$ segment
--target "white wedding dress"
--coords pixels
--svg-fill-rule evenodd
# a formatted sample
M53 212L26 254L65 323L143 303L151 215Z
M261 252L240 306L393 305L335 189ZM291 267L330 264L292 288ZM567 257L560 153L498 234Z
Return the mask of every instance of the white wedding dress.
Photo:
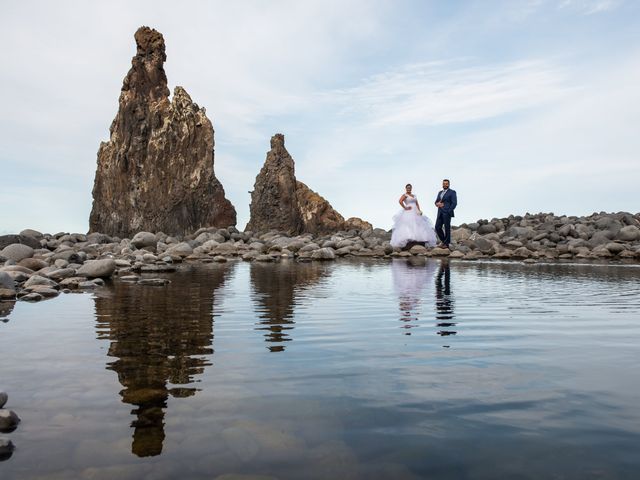
M431 221L424 215L419 215L417 207L417 197L406 196L404 202L406 206L410 208L409 210L402 210L393 216L393 226L392 235L390 243L393 248L403 248L410 242L425 242L431 246L435 245L437 241L436 234Z

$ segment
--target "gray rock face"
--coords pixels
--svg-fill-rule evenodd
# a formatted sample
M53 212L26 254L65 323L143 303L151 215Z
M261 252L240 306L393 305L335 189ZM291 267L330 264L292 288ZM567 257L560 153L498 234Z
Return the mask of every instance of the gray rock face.
M315 251L311 254L311 258L315 260L332 260L336 258L335 251L333 248L326 247L328 248L321 248Z
M32 257L34 253L34 249L27 245L16 243L4 247L0 252L0 256L1 255L6 258L14 261L19 262L24 259Z
M132 66L124 80L119 102L119 109L110 129L110 140L100 145L93 191L94 202L90 218L90 230L127 238L139 231L161 231L173 235L193 233L201 227L236 225L236 210L225 197L224 189L214 174L214 130L203 109L196 105L182 87L176 87L171 102L163 64L166 59L163 35L147 27L141 27L135 34L137 53L132 60Z
M82 276L90 278L103 277L110 277L114 272L116 268L115 260L111 259L102 259L98 260L90 260L86 262L78 269L76 273L78 276Z

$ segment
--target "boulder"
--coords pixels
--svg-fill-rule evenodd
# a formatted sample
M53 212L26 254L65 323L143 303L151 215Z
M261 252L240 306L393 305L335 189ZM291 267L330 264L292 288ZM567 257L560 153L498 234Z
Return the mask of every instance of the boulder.
M40 248L41 247L39 239L37 239L31 236L23 235L0 235L0 250L12 244L21 244L26 245L34 249Z
M20 419L14 411L2 408L0 411L0 432L5 433L15 430L20 421Z
M605 244L605 247L610 253L615 254L613 255L618 254L622 252L626 249L625 245L618 243L612 242Z
M19 262L24 259L32 257L34 253L34 249L27 245L19 243L13 243L5 247L0 251L0 255L6 258L14 261Z
M50 288L59 288L58 284L54 281L48 278L38 275L33 275L24 283L23 287L27 289L31 287L40 286L44 286Z
M156 235L150 232L141 231L135 234L130 243L135 247L139 249L147 247L156 247L157 241Z
M640 239L640 229L633 225L627 225L629 226L622 227L619 231L616 237L617 240L628 242L632 242Z
M320 248L320 249L313 251L310 257L315 260L332 260L336 258L335 250L332 248Z
M79 276L83 276L88 278L105 277L110 277L114 272L116 268L116 262L112 259L100 259L98 260L89 260L82 265L75 273Z
M364 231L373 230L372 224L368 222L357 217L350 217L345 221L343 226L344 230L349 230Z
M168 248L164 253L167 255L176 255L180 257L187 257L193 253L193 249L189 243L185 242L181 242Z
M147 27L140 27L135 34L137 51L132 60L132 66L124 80L119 100L119 108L110 130L110 139L100 145L93 191L93 205L90 217L90 230L126 238L140 231L161 231L173 235L184 235L209 226L225 227L236 223L236 211L227 198L222 185L214 175L214 129L204 110L195 104L182 87L175 87L173 96L170 101L167 79L163 66L166 59L164 38L160 32Z
M4 271L0 271L0 288L8 289L16 291L15 290L15 282L12 276L8 274L8 273Z
M43 268L46 268L49 264L45 261L41 259L37 258L26 258L17 263L20 265L30 269L30 270L37 271Z

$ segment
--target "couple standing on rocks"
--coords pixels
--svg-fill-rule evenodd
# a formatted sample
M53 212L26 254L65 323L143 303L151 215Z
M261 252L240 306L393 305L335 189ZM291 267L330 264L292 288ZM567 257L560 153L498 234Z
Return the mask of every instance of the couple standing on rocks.
M435 205L438 209L435 230L431 221L421 210L417 198L412 192L412 184L406 184L405 193L400 197L399 202L403 209L393 217L393 229L390 244L396 248L403 248L410 242L423 242L428 245L436 246L436 235L440 242L438 246L442 248L449 248L451 236L451 219L454 215L454 211L457 205L457 196L455 191L450 188L450 183L449 179L443 179L442 190L437 194Z

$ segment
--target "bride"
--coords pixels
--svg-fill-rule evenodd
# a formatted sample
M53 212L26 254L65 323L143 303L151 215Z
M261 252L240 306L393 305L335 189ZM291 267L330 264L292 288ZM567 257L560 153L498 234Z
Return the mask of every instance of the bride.
M423 242L432 246L436 244L436 235L432 223L423 213L420 209L416 196L412 194L412 185L407 183L405 193L400 197L399 202L403 209L392 217L394 222L390 244L395 248L403 248L410 242Z

